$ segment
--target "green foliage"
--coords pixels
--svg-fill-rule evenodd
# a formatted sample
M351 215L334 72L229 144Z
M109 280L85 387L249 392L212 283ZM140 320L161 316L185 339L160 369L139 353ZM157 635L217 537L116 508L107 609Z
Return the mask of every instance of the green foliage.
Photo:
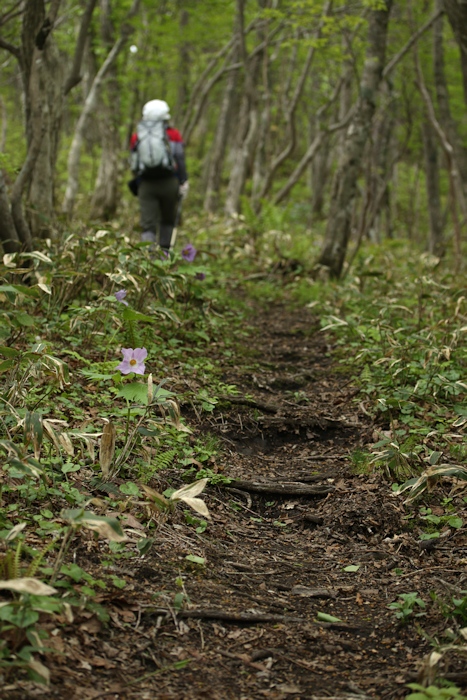
M409 618L418 617L425 615L425 612L416 612L416 608L425 608L426 606L425 602L419 596L417 592L406 593L402 593L397 597L400 599L386 606L390 609L395 611L396 618L403 622L407 622Z
M462 691L458 688L454 686L450 687L441 688L431 685L428 687L424 687L416 683L412 683L407 686L415 691L406 696L405 700L467 700L467 696L461 694Z
M456 595L439 595L433 592L430 594L432 599L439 607L443 616L464 628L467 623L467 591L460 590Z
M322 330L332 331L342 352L342 362L360 386L364 407L380 424L380 439L374 443L369 464L385 471L390 479L403 482L429 468L430 476L439 467L455 469L462 466L451 463L458 457L464 459L460 429L465 421L463 404L467 388L464 380L467 355L464 334L465 299L462 280L437 264L431 256L415 254L398 240L376 248L371 246L362 250L353 273L339 286L329 284L318 303L313 293L312 303L320 314Z
M202 253L198 253L199 264L191 266L175 254L168 260L150 258L146 246L134 245L128 238L110 230L88 235L85 246L82 237L69 234L47 249L47 256L39 251L31 258L34 273L41 282L37 285L17 285L21 258L10 255L0 270L0 293L3 303L0 314L1 353L0 448L3 474L1 496L0 523L29 524L37 538L54 537L24 564L23 543L9 545L0 559L0 579L15 581L20 577L40 576L67 590L67 605L83 605L72 586L77 586L90 607L98 589L125 586L126 582L119 577L96 578L68 560L70 542L84 530L107 540L111 558L125 558L148 552L154 539L142 535L135 548L126 546L126 537L119 519L95 512L89 501L105 509L134 508L146 498L145 506L173 515L176 500L193 509L195 514L185 518L199 534L205 531L210 513L202 500L196 497L208 482L201 477L168 499L149 488L150 494L143 492L155 473L177 464L209 463L219 451L219 443L206 434L195 439L183 420L181 406L188 404L212 413L217 404L217 393L232 391L220 381L215 361L205 361L205 349L215 335L218 340L241 319L222 319L223 302L210 295L208 277L201 282L193 280L197 270L208 267ZM11 604L0 608L0 664L8 668L24 668L31 676L47 678L47 669L34 664L34 654L47 652L45 647L30 642L41 637L40 614L64 614L64 604L57 592L38 602L29 592L19 594ZM147 348L145 377L123 376L116 368L121 358L119 347ZM1 641L15 627L18 654ZM127 306L116 299L115 292L123 288L127 290ZM60 549L51 565L45 561L50 551ZM125 480L118 485L110 483L118 472ZM95 612L104 619L106 614L96 603ZM92 499L91 491L98 491L99 499Z
M186 523L195 527L195 531L199 534L202 534L207 528L207 521L193 516L189 511L185 510L184 512L185 518Z

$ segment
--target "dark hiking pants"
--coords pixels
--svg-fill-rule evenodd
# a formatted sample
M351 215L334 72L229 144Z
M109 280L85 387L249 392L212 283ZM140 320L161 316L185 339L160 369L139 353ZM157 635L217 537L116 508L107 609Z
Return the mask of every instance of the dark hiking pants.
M175 176L157 179L142 179L139 185L138 192L140 207L141 224L143 232L142 239L149 241L158 241L162 248L169 250L173 230L176 220L179 190L179 182Z

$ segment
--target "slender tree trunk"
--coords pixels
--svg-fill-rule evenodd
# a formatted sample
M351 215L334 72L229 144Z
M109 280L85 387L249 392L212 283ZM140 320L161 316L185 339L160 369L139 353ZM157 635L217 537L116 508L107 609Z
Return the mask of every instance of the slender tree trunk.
M430 253L439 256L443 256L445 248L443 238L442 227L442 217L439 182L439 170L438 149L436 137L431 123L426 119L422 125L422 132L424 151L428 211L430 227L429 246Z
M329 173L329 148L321 147L314 158L311 162L308 169L308 183L311 194L311 221L316 218L321 219L323 215L324 199L324 193ZM313 143L314 139L319 132L320 127L319 120L314 113L309 115L308 142L308 146ZM318 81L314 79L312 87L312 92L317 95L319 88Z
M334 176L331 198L331 208L322 251L317 262L321 266L328 268L331 277L339 278L343 268L349 239L353 203L356 195L357 180L361 165L361 161L370 130L376 107L376 102L381 80L385 56L387 32L392 0L385 0L386 10L373 10L370 15L366 56L361 80L359 101L355 117L348 131L343 158Z
M388 211L390 201L388 185L390 177L390 164L389 160L396 113L396 98L392 93L390 85L385 85L382 91L385 97L384 102L375 118L371 148L370 176L367 185L370 195L369 199L371 203L367 225L369 232L373 235L373 240L381 241L381 227L382 215L386 209L386 220L390 219Z
M47 23L44 4L35 0L26 4L26 15L24 19L22 40L25 71L24 78L24 88L26 111L26 128L28 147L30 147L37 131L42 130L43 137L31 176L26 186L27 196L27 216L32 235L38 237L50 236L50 230L54 220L54 192L53 188L64 99L63 90L64 75L63 64L52 36L46 36L43 40L42 48L38 49L37 40Z
M7 130L7 114L6 105L4 100L2 96L0 96L0 104L2 116L2 123L0 135L0 153L3 153L5 151Z
M463 79L464 98L467 105L467 3L463 0L444 0L444 6L450 23L460 50L460 61Z
M352 91L353 81L355 74L351 60L346 60L344 70L341 90L339 95L338 112L338 121L340 121L348 114L352 104ZM344 155L346 140L346 132L342 131L337 138L337 161L338 163L343 159Z
M65 81L63 62L53 37L53 33L61 1L54 0L46 5L45 0L27 0L23 17L19 62L22 74L25 106L28 151L39 129L42 134L40 149L25 187L27 194L27 216L32 236L41 236L50 235L51 225L54 219L54 180L64 101L64 97L80 79L80 69L84 42L96 2L96 0L87 0L81 19L80 29L70 73Z
M209 162L204 207L205 211L213 213L217 210L219 203L219 196L222 172L226 149L228 133L230 127L233 102L238 75L238 71L231 71L228 75L227 82L222 101L219 117L217 123L217 127Z
M280 152L273 160L264 179L259 198L265 198L269 192L273 182L274 176L278 169L293 152L296 145L296 140L295 117L298 104L302 96L305 84L311 68L316 52L316 45L312 44L308 51L306 59L299 77L292 97L288 106L286 117L286 127L287 139L285 145ZM323 9L323 15L314 33L314 39L320 39L325 19L330 13L332 8L333 0L327 0Z
M318 132L292 173L289 176L286 182L275 195L273 201L277 206L289 193L298 182L306 169L313 161L323 144L328 138L330 134L345 128L349 123L355 111L351 109L346 117L340 122L333 124Z
M186 32L189 22L189 14L188 10L182 7L180 11L180 18L179 23L180 33L179 56L178 79L178 88L176 104L174 112L177 124L180 122L182 114L184 114L187 106L189 92L190 72L191 65L190 58L190 45L186 36Z
M261 53L257 54L252 58L247 56L245 42L244 17L244 8L245 0L237 0L237 15L239 50L244 71L244 95L241 108L243 120L242 129L239 133L239 137L234 154L234 161L229 181L225 206L225 212L229 215L235 215L239 213L240 207L240 199L247 177L248 168L251 164L256 144L259 123L258 114L258 104L257 83Z
M78 120L68 158L68 180L62 207L62 211L70 217L74 208L79 185L79 169L81 149L89 119L95 110L104 81L115 62L120 52L126 45L133 29L129 22L138 12L141 0L133 0L131 7L126 16L125 21L120 30L120 35L109 52L104 62L101 66L94 79L90 90L87 96L80 116Z
M258 128L258 135L255 152L252 181L252 193L251 197L254 210L258 213L261 207L260 197L262 184L266 176L267 162L267 147L269 131L271 119L271 98L269 68L269 57L267 40L268 28L266 25L258 31L258 40L265 42L265 49L263 53L260 68L262 76L262 87L259 95L260 101L262 106L260 112Z
M255 146L259 122L257 104L251 102L248 98L244 97L243 103L241 109L241 120L239 126L239 133L243 134L243 138L239 139L233 153L233 162L226 196L225 209L226 214L231 215L235 215L239 213L240 207L240 199L247 177L248 167L251 161Z
M457 270L460 263L461 255L461 227L467 220L467 202L462 184L460 172L454 154L454 150L436 117L431 97L426 87L417 52L415 55L415 62L419 88L425 104L428 119L434 130L441 144L446 158L450 192L450 203L451 211L455 232L454 240L455 254L455 269ZM457 207L459 207L463 219L462 224L458 218Z
M9 199L6 190L5 182L2 170L0 168L0 242L3 248L3 251L8 254L18 252L20 251L21 245L11 213Z
M433 31L433 62L434 84L436 92L439 117L440 124L445 132L447 138L453 149L454 155L463 181L464 191L467 184L467 151L463 145L459 135L458 128L452 116L449 101L449 95L445 72L445 68L443 38L443 16L440 16L434 24ZM437 0L437 8L441 9L443 5L443 0Z
M69 216L72 214L74 207L79 185L79 169L81 149L89 119L92 114L95 110L102 85L107 73L114 63L117 57L127 40L127 36L122 36L115 43L98 72L94 80L90 91L87 97L76 127L68 159L68 178L66 190L62 206L62 211Z
M118 202L118 194L119 158L120 144L119 125L121 121L121 105L119 84L114 64L109 70L109 75L105 83L106 99L100 99L99 120L98 124L100 134L101 156L91 204L92 216L99 219L108 220L114 216L117 210ZM111 9L110 0L101 0L101 35L106 46L110 49L115 39L115 32L111 17Z
M101 144L102 148L98 171L91 203L92 216L97 219L108 220L115 216L118 206L119 153L120 149L120 138L117 121L118 114L117 107L117 101L114 101L115 112L106 105L105 113L101 112L101 119L99 123L101 134ZM109 89L109 96L114 96L118 101L118 90Z

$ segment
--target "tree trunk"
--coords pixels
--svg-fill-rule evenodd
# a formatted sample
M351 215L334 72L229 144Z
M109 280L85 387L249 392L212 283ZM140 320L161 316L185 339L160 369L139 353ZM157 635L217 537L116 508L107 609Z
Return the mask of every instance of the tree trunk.
M217 123L217 127L209 161L204 207L205 211L213 213L217 210L219 202L219 195L221 183L221 179L231 115L238 75L238 71L231 71L228 75L227 82L222 101L220 112Z
M120 139L117 122L119 114L117 107L118 94L115 90L116 84L109 91L109 95L115 99L113 111L107 104L101 112L99 124L101 135L101 155L91 203L91 213L92 217L103 220L108 220L115 216L118 206L118 190Z
M225 212L229 215L235 215L239 213L240 207L240 199L247 177L248 168L251 164L256 143L259 122L258 115L258 106L257 83L261 52L257 53L253 58L247 56L245 42L244 17L244 8L245 0L237 0L237 15L239 50L244 71L244 95L241 108L241 127L234 154L234 161L228 186L225 208Z
M269 169L265 177L259 194L259 198L265 198L267 195L272 185L274 176L278 169L293 152L296 145L296 135L295 120L296 112L299 101L302 97L306 81L308 76L315 56L316 48L316 44L313 42L309 49L292 97L288 106L286 117L286 128L285 130L287 138L284 146L279 154L273 159ZM322 30L325 23L325 19L330 13L332 8L333 0L327 0L323 9L322 17L317 26L314 32L313 39L318 40L321 36Z
M225 213L231 216L239 213L240 207L240 199L247 177L248 167L251 162L256 140L258 128L258 111L256 102L252 104L250 100L245 96L242 102L240 119L238 128L240 137L233 152L233 163L230 178L228 185L225 207Z
M25 186L27 194L27 215L32 236L50 236L50 230L54 217L54 193L53 188L64 101L65 96L73 86L78 84L84 41L97 0L88 0L82 15L78 39L76 44L72 67L68 80L64 79L63 61L53 38L53 33L61 1L57 0L47 4L42 0L29 0L25 4L25 9L23 17L19 60L22 76L25 105L27 142L29 150L38 130L42 133L40 148L31 173Z
M311 194L311 216L309 217L310 223L316 218L319 219L323 218L324 193L329 173L329 148L320 148L311 162L308 168L308 183ZM320 124L316 114L309 114L308 143L308 147L312 144L320 129ZM319 85L316 78L312 84L312 94L319 94Z
M187 38L187 29L189 22L189 13L187 9L182 8L180 12L179 28L180 28L179 58L178 69L178 86L176 106L174 111L176 123L180 123L181 117L185 112L188 102L190 70L191 66L190 59L190 44Z
M262 185L265 179L267 170L267 154L268 138L271 119L271 92L270 87L268 41L267 40L268 29L267 25L261 27L258 33L258 38L260 42L265 42L265 50L263 51L260 68L262 75L262 86L259 96L262 105L258 128L258 136L256 145L252 179L252 193L251 197L254 211L259 214L261 206L260 198Z
M50 33L43 0L34 0L27 3L23 22L22 43L23 84L25 97L27 142L30 147L36 133L41 130L43 134L39 152L27 188L27 210L29 225L33 236L42 237L49 235L54 216L54 196L53 187L63 106L63 64L56 45Z
M9 199L7 195L5 182L2 170L0 168L0 243L2 244L3 250L7 254L19 252L21 248L21 244L17 234L16 228L11 213Z
M91 203L91 211L94 218L105 220L111 219L116 214L118 203L118 189L120 138L119 127L121 121L121 108L119 84L114 64L109 70L109 75L105 85L107 99L100 100L99 119L98 123L100 136L101 152L99 167ZM111 17L111 5L110 0L102 0L101 5L102 18L101 23L101 34L104 44L110 49L115 40L115 32Z
M462 178L464 189L467 183L467 152L461 141L456 124L451 113L449 101L449 95L445 72L444 50L443 41L443 17L441 16L436 20L433 30L433 63L434 83L436 92L439 116L439 120L449 142L453 148L454 155ZM437 0L437 8L441 9L443 0Z
M370 15L367 50L360 88L360 95L356 113L348 131L342 160L335 173L331 197L331 207L322 251L317 262L321 266L328 268L331 277L339 278L342 272L350 234L352 209L357 187L357 180L361 167L361 161L370 130L376 107L376 100L380 85L385 57L386 42L390 10L392 5L392 0L385 0L386 10L373 10Z
M370 163L370 171L367 184L368 198L370 205L366 224L363 228L363 236L368 231L373 241L381 242L381 227L382 215L386 212L386 221L390 221L389 208L390 201L388 183L390 176L388 172L394 165L390 166L389 159L397 109L396 97L392 93L390 84L388 84L383 91L385 97L384 102L376 115L371 146Z
M68 159L68 178L66 190L62 206L62 211L70 217L72 214L74 207L79 185L79 169L81 149L88 121L95 109L97 104L99 94L105 77L127 40L127 36L122 36L115 43L98 72L94 80L90 91L87 97L76 127Z
M460 61L463 79L464 98L467 105L467 3L463 0L444 0L444 7L460 50Z
M438 150L436 136L430 122L426 119L422 125L422 132L425 162L426 184L428 210L430 227L429 246L430 253L440 257L444 254L445 249L442 231L442 217L439 182L439 171Z

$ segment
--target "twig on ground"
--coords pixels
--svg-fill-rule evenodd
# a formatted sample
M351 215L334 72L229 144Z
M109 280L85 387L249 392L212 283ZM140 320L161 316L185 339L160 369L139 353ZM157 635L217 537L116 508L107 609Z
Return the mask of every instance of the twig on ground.
M327 495L336 489L331 485L322 485L310 486L301 482L262 482L239 480L233 480L231 484L224 487L228 490L233 488L252 492L256 493L278 495L309 496L320 496Z

